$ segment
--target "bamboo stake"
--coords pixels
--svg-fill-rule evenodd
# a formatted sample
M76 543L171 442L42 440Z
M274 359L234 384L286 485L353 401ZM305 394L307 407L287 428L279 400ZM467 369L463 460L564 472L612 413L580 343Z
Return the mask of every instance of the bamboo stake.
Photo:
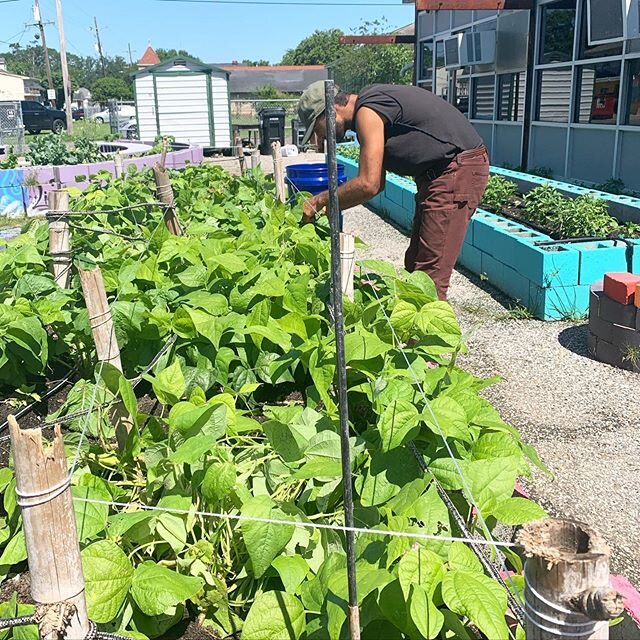
M70 229L66 220L62 218L58 220L51 220L49 223L49 252L52 257L52 269L55 281L61 288L66 288L69 282L71 267L70 242ZM49 200L49 207L52 212L69 210L69 193L64 190L55 190L50 193Z
M251 155L251 169L254 170L261 166L261 158L260 153L258 149L254 149Z
M21 429L11 414L8 418L15 467L17 503L21 508L30 575L32 598L42 608L38 610L40 636L43 640L74 639L85 638L90 630L85 598L85 587L69 481L64 443L59 426L55 427L53 444L45 449L40 429Z
M286 202L287 197L286 194L286 187L284 177L284 170L283 161L281 153L281 146L279 141L272 142L273 173L276 189L276 198L282 202Z
M156 193L159 201L167 205L164 216L165 223L170 233L178 236L183 235L183 231L175 213L175 204L174 195L168 173L164 167L159 163L153 164L153 170L156 187Z
M526 630L526 640L609 640L609 626L607 621L623 613L623 598L609 586L609 567L610 549L598 533L582 523L566 519L547 519L526 524L519 534L519 540L523 545L528 558L525 565L525 611L527 615Z
M340 246L341 268L342 292L345 295L352 301L354 297L354 278L355 256L355 239L352 234L340 233Z
M114 155L114 172L116 178L121 178L124 174L123 157L118 151Z
M235 154L238 161L241 175L245 173L246 168L243 148L242 144L242 140L238 132L236 132L234 139Z

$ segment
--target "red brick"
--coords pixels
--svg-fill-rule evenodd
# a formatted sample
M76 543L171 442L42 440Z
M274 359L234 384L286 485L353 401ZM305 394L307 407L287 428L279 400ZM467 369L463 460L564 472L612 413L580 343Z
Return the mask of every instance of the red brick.
M634 297L635 302L635 306L640 309L640 284L636 284L635 291L635 299Z
M604 275L604 294L608 297L617 302L624 305L633 304L636 291L636 287L640 282L640 275L636 275L628 273L610 273Z

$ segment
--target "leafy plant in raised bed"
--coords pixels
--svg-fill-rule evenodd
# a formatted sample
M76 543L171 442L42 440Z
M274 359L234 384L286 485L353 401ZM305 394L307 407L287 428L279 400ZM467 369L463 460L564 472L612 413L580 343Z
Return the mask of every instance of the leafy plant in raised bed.
M482 198L482 206L494 212L499 213L506 207L517 194L517 188L516 184L500 176L494 175L490 175L485 191Z
M67 146L61 136L56 134L45 134L32 138L29 143L29 149L25 157L32 166L59 165L69 165L87 162L96 162L106 159L100 151L97 145L86 137L80 137L75 140L72 149Z
M344 637L347 625L346 560L342 533L312 526L342 524L340 445L335 395L335 344L328 312L329 259L326 220L300 228L301 208L277 203L262 177L232 178L216 167L202 165L172 174L178 212L187 234L175 238L162 229L159 209L137 210L100 217L100 226L119 235L73 229L72 247L101 265L112 302L126 375L107 365L97 366L98 380L79 379L58 417L88 406L96 384L99 403L122 399L135 422L125 451L117 454L112 429L100 412L93 414L73 478L73 495L103 503L75 502L90 615L106 630L133 630L149 638L161 637L187 614L222 637L320 639ZM516 478L539 463L536 454L478 392L493 381L480 380L458 368L455 358L462 348L461 332L450 305L437 300L433 283L424 273L398 273L388 262L363 261L353 303L345 300L345 314L353 478L358 525L372 530L357 537L357 569L363 638L472 638L471 624L492 640L507 638L505 589L488 577L472 551L460 542L421 539L419 535L461 535L442 498L446 492L474 531L483 534L481 523L515 525L545 514L534 502L512 496ZM149 174L135 174L122 181L99 176L103 186L91 187L73 206L79 210L111 209L153 200ZM0 525L0 561L5 575L23 563L25 555L11 469L1 469L5 519ZM131 381L173 333L178 338L134 391ZM12 301L18 275L6 268L0 286L5 302ZM455 465L463 471L479 512L472 508ZM141 408L144 393L159 403L160 412ZM83 323L81 304L72 308L70 327ZM388 530L413 532L417 538L386 537ZM429 468L423 473L409 442ZM66 435L68 445L78 446L78 433ZM441 436L445 436L456 457L452 462ZM81 418L67 425L76 431L84 426ZM41 263L43 246L31 244ZM516 570L521 560L506 550ZM391 327L411 364L409 370ZM279 524L236 517L288 521ZM78 226L97 224L89 215ZM135 234L143 237L133 242L120 236ZM68 295L79 294L75 278Z

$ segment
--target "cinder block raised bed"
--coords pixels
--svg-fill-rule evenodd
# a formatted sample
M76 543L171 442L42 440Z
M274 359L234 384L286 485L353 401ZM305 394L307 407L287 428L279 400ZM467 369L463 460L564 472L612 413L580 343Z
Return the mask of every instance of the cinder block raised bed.
M608 241L546 244L552 241L551 237L532 229L526 225L479 208L471 221L458 262L468 270L487 279L491 284L531 311L537 317L544 320L574 319L586 316L589 308L589 286L608 272L629 271L640 274L640 241L632 241L629 250L624 242L612 240ZM368 203L374 210L406 231L410 231L414 215L416 187L414 181L388 173L385 190ZM621 203L628 209L637 208L637 216L640 221L640 200L595 192L599 196ZM339 162L344 164L348 178L356 177L358 170L358 162L339 155ZM552 182L553 186L563 185L563 191L573 191L576 196L591 190L562 183ZM516 172L494 169L514 180L516 175L536 178ZM625 219L635 219L629 213Z

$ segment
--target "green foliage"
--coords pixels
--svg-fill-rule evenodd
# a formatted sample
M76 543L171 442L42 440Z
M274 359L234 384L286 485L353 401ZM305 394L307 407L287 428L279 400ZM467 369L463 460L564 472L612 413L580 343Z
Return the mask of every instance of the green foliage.
M162 62L176 58L185 58L197 62L202 62L202 60L188 51L184 49L164 48L157 48L155 50L161 62Z
M18 156L15 154L13 146L9 147L9 152L4 159L5 160L0 160L0 169L13 169L19 167Z
M43 134L32 139L29 144L29 150L25 157L32 166L61 165L71 165L81 163L96 162L106 159L94 142L85 137L77 137L71 150L60 136L55 134Z
M73 479L73 496L102 502L74 501L87 585L88 614L109 629L136 632L150 638L166 637L187 611L219 638L241 634L246 640L341 638L347 627L346 554L342 532L308 525L339 525L344 520L334 338L329 310L329 249L327 220L301 227L302 204L286 205L275 200L272 183L256 172L236 179L212 164L170 173L185 236L172 236L165 229L162 209L151 207L102 216L99 225L120 235L72 229L72 245L79 260L101 264L125 373L104 365L96 382L88 321L77 276L61 291L48 273L47 224L36 224L0 253L0 354L0 381L7 390L25 382L36 385L62 358L80 365L80 378L55 416L59 419L84 407L95 392L98 404L121 400L135 423L125 450L118 452L107 411L92 413ZM537 457L479 393L489 384L458 367L457 354L465 348L453 309L436 297L434 283L423 273L408 274L383 261L362 261L353 301L344 300L353 487L359 522L372 529L459 536L438 487L461 506L468 497L442 443L443 434L453 448L481 512L464 508L470 529L480 532L480 514L492 528L498 522L517 524L544 514L528 500L512 498L516 477L528 474ZM371 534L358 536L356 554L364 637L426 638L471 636L470 624L497 640L506 640L506 592L488 577L471 551L460 543ZM77 212L111 209L154 200L152 174L131 172L124 181L103 173L72 205ZM0 469L3 511L0 521L0 558L6 569L25 560L12 469ZM178 339L134 388L132 382L173 334ZM75 448L82 421L66 420L66 444ZM417 379L410 376L386 318L400 337ZM147 394L161 406L152 416L138 400ZM430 469L425 475L407 445L411 440ZM159 508L154 511L108 506L111 501ZM78 218L78 226L96 226L95 215ZM230 518L201 515L195 512L226 513ZM123 239L142 234L145 241Z
M275 100L282 99L286 99L290 96L276 87L272 85L264 85L256 90L256 98L261 99Z
M482 198L482 206L493 212L500 213L512 200L518 193L516 184L509 180L498 175L490 175L485 191Z
M91 87L92 99L97 102L105 102L110 99L132 99L132 89L130 85L121 78L109 77L104 77L96 80Z
M338 59L349 46L340 44L338 39L345 34L341 29L330 29L325 31L317 30L305 38L295 47L286 51L281 62L282 65L326 65L331 63Z

